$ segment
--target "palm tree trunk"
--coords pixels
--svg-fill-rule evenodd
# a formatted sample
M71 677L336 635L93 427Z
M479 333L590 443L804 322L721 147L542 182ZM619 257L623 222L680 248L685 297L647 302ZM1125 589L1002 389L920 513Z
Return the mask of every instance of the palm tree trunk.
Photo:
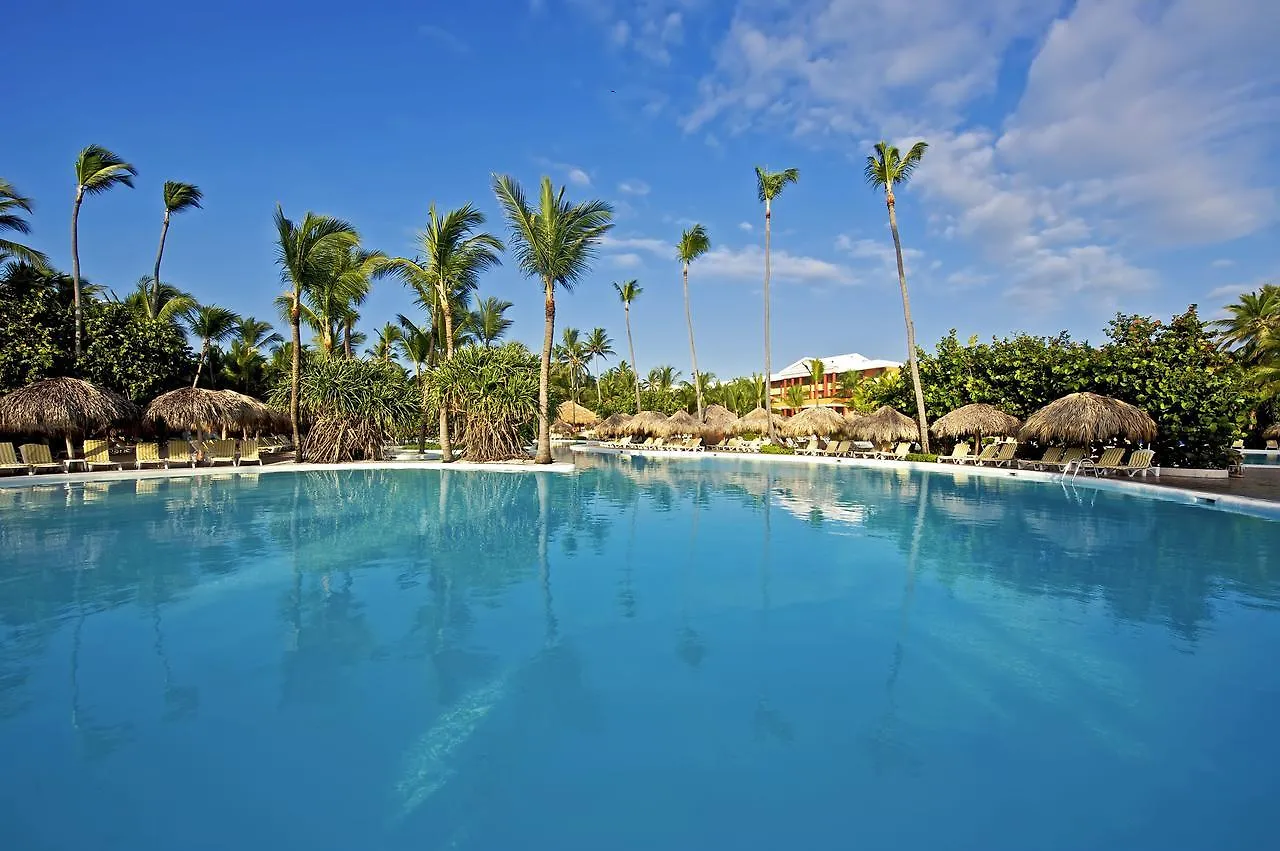
M534 461L538 464L550 464L552 460L551 453L548 411L549 401L549 378L553 341L555 312L554 291L554 281L547 278L544 282L545 294L544 298L545 306L544 339L541 355L539 390L539 407L538 411L539 425L537 449Z
M344 354L347 359L351 359L353 356L351 336L353 332L353 322L349 317L345 320L344 337Z
M425 386L422 379L421 370L421 365L415 361L415 375L421 394L421 404L418 449L419 454L425 451L426 422L428 410L428 401Z
M152 293L152 303L153 319L158 314L161 282L160 273L163 253L170 221L170 212L167 207L164 213L162 229L154 267Z
M207 337L203 343L200 357L198 363L197 369L192 386L193 389L197 387L199 378L208 353L210 343Z
M439 421L439 437L441 445L442 460L445 464L454 461L453 455L447 397L442 395L440 402ZM444 322L446 361L451 360L454 354L454 344L452 306L444 289L444 282L442 278L439 284L439 295L441 299L441 310Z
M895 200L891 185L886 185L886 200L892 236L895 248L898 276L903 304L906 329L910 372L913 383L922 453L929 453L928 429L925 405L920 379L917 359L914 324L912 319L895 208Z
M629 350L635 382L636 411L637 415L641 410L641 401L640 382L638 368L635 358L634 348L629 317L629 304L624 304L625 321L627 333Z
M769 439L771 443L776 443L776 431L772 417L771 368L770 313L771 238L771 202L766 198L765 205L765 268L763 293L764 307L764 394L767 417Z
M291 369L290 410L293 442L295 449L295 463L303 460L301 447L299 422L300 418L299 403L300 369L300 352L301 348L300 333L300 316L299 293L295 283L292 308L290 315L292 343Z
M686 317L689 335L690 349L698 419L700 423L703 418L703 401L701 383L697 363L688 284L688 262L683 264L683 287Z
M74 333L74 353L77 360L81 356L82 350L82 317L80 293L80 267L78 251L78 217L83 197L83 186L78 186L73 209L71 228L71 246L73 266Z
M602 406L602 393L600 384L600 380L597 374L593 372L592 376L597 390L597 414Z

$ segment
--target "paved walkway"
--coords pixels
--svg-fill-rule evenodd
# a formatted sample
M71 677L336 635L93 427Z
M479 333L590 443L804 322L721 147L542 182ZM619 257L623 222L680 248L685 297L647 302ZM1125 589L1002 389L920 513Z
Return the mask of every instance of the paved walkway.
M1182 479L1170 477L1151 478L1149 483L1171 487L1217 494L1280 502L1280 468L1247 467L1243 478L1213 479Z

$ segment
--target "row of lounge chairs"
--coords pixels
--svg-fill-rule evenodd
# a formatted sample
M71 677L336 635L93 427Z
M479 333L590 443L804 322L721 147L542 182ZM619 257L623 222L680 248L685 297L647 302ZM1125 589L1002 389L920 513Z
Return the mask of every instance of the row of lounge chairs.
M702 451L706 448L701 437L693 437L681 439L671 439L650 437L640 443L634 443L629 440L613 441L602 441L601 445L618 448L625 448L649 450Z
M1018 444L1011 441L987 445L979 455L972 455L970 444L961 442L955 446L951 455L940 457L939 461L945 463L985 465L1011 467L1015 465L1020 469L1063 472L1068 473L1093 472L1096 476L1123 472L1131 477L1153 471L1154 451L1149 449L1134 449L1126 463L1124 459L1127 449L1120 447L1107 448L1098 458L1093 458L1086 447L1047 447L1038 459L1016 459Z
M201 459L212 466L223 462L237 466L247 463L263 464L258 440L248 439L239 441L232 439L214 440L192 443L186 440L174 439L168 441L166 454L162 458L160 444L153 442L137 443L134 464L136 470L151 466L190 465L194 468ZM110 458L107 440L85 440L83 457L55 460L46 444L23 444L16 453L12 443L0 442L0 472L25 472L30 475L43 471L70 472L76 468L90 471L100 468L121 470L126 462L114 461Z

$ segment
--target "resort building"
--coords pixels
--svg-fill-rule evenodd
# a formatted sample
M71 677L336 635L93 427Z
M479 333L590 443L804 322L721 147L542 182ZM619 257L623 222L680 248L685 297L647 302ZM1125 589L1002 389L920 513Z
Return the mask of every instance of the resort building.
M801 407L818 404L829 405L838 409L844 408L840 385L840 375L849 372L859 373L864 379L872 379L902 366L901 362L879 359L869 359L858 353L815 358L822 363L822 374L815 390L812 372L814 357L803 357L770 376L770 389L773 410L793 412L796 408L787 401L789 387L801 387L804 392L804 400Z

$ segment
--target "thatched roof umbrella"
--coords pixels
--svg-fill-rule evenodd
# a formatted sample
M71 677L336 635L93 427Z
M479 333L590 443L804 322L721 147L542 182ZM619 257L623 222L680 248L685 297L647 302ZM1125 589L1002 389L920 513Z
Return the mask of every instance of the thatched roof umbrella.
M574 427L587 427L596 425L599 421L599 417L592 411L568 399L557 408L557 420Z
M216 427L232 427L240 425L243 415L243 404L219 391L203 388L184 387L158 396L146 407L145 418L152 422L163 422L171 429L212 430Z
M702 424L695 417L684 410L680 410L667 419L659 432L659 436L668 437L676 435L701 435L703 428Z
M851 410L844 415L845 424L844 433L847 437L861 440L859 431L862 420L865 419L865 415Z
M763 434L769 432L769 415L763 407L758 407L733 423L730 429L734 435L739 435L750 433ZM787 422L786 418L776 414L771 414L775 428L780 428Z
M633 435L658 436L665 427L668 417L658 412L652 411L642 411L628 421L625 427L625 433Z
M969 404L956 409L938 419L933 425L931 430L940 437L952 439L968 436L975 436L979 445L984 436L1003 436L1016 434L1021 424L1018 419L993 406L985 404Z
M855 433L859 438L883 444L899 440L919 440L919 425L911 418L886 405L869 415L858 420L853 426Z
M1280 423L1276 423L1266 429L1263 433L1263 437L1269 439L1275 439L1280 438Z
M712 404L706 410L703 420L703 436L710 441L719 441L729 434L732 424L737 421L737 416L730 410L718 404Z
M0 397L0 431L64 437L70 458L75 455L72 439L95 430L136 421L140 413L138 407L124 397L83 380L69 377L59 377L39 381Z
M825 406L815 406L806 408L786 422L781 431L784 437L797 438L813 435L825 437L843 433L846 428L845 418L831 407Z
M238 426L243 429L269 427L275 420L275 412L262 402L254 397L231 390L216 391L226 397L230 403L238 407L239 415Z
M1089 444L1118 437L1139 441L1150 441L1156 435L1156 424L1146 413L1134 406L1114 398L1084 392L1070 394L1050 403L1031 415L1018 433L1020 439L1046 443L1056 440L1074 444Z
M611 415L604 420L594 429L597 436L608 438L617 437L626 433L625 428L632 418L631 415L619 412Z

